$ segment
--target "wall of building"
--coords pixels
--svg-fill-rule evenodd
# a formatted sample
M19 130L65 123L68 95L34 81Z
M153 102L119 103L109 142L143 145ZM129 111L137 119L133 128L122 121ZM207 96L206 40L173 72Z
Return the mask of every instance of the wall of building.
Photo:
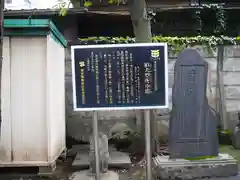
M236 46L228 46L224 48L223 74L224 84L224 89L226 101L225 104L227 113L226 117L228 120L230 125L229 126L233 127L236 123L236 112L240 110L240 47ZM73 112L72 98L71 67L71 59L69 50L68 48L66 55L66 101L67 129L67 133L76 139L81 140L88 140L88 135L91 131L91 112ZM111 128L116 129L127 128L123 124L127 124L133 131L136 127L136 112L132 111L112 111L110 112L99 112L99 119L105 121L100 121L100 129L104 131L109 133ZM197 48L201 54L209 64L209 78L207 92L209 103L215 110L219 104L219 99L216 94L217 74L217 52L211 53L205 48L200 46L194 48ZM162 135L166 135L167 133L169 114L168 116L169 109L158 111L158 115L157 118L159 126L158 127L158 132ZM172 90L174 70L174 65L178 56L169 51L169 99L170 107L171 109L172 97ZM159 114L166 114L163 116L159 116Z
M31 9L32 7L32 1L30 0L6 0L5 3L5 8L8 9L14 10L25 9Z

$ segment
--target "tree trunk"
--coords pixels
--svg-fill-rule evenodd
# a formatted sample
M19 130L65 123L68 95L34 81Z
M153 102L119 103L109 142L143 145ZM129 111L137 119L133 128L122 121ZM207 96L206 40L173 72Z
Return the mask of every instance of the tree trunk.
M152 36L151 31L151 23L149 18L148 17L146 4L145 0L130 0L128 1L130 10L131 17L134 33L136 40L137 43L148 43L152 42L151 40Z
M152 42L151 37L152 39L151 28L151 21L149 17L148 16L146 2L145 0L128 0L128 2L130 10L131 17L133 29L136 41L136 43L150 43ZM156 126L156 114L154 110L150 110L151 130L151 137L152 143L151 141L152 149L152 153L155 154L156 150L156 134L155 128ZM144 124L144 112L145 111L141 110L136 112L138 113L137 118L137 120L141 127L141 131L142 139L144 140L145 131Z
M151 37L152 39L151 28L151 23L149 18L148 18L146 2L145 0L128 0L129 9L130 11L133 28L134 33L136 40L137 43L150 43L152 42ZM156 151L156 129L155 131L156 125L156 112L153 110L151 110L150 114L151 123L152 151L154 155ZM144 111L137 111L137 123L140 124L141 128L142 139L144 140L145 131L144 124ZM75 8L80 7L80 1L78 0L70 0L71 2Z

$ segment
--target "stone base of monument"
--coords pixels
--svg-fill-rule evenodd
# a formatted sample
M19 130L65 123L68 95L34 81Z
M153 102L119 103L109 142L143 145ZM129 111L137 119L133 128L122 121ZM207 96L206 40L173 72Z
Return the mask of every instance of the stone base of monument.
M74 180L95 180L95 176L93 174L89 174L91 173L87 170L86 171L82 171L76 172L73 174L72 173L71 179ZM119 180L119 176L118 173L111 171L106 172L108 173L101 174L100 179L101 180Z
M110 159L108 166L110 168L130 168L131 166L131 161L129 155L126 153L120 152L118 151L114 148L113 147L109 147L109 151ZM72 164L73 167L80 169L84 169L89 168L89 162L90 162L88 150L88 146L84 145L80 146L74 148L77 148L77 155L75 159Z
M175 179L179 179L186 180L202 178L224 177L235 176L238 174L238 164L236 160L231 156L227 154L219 154L219 156L215 158L210 158L202 160L196 160L174 159L169 159L169 156L157 156L157 157L153 159L154 165L156 169L156 172L160 179L164 180Z

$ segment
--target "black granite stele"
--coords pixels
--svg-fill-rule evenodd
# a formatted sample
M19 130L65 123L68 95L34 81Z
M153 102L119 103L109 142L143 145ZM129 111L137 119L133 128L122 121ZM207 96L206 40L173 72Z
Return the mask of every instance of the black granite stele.
M216 117L213 110L209 106L206 94L207 85L208 65L201 55L194 49L185 49L178 56L174 69L174 83L172 91L172 111L170 121L170 134L170 158L189 158L209 156L218 156L218 147L217 124Z

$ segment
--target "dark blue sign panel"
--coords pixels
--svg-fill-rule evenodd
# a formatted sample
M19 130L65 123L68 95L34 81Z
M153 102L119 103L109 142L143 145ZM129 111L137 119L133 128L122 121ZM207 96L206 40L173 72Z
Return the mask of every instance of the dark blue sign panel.
M149 43L147 44L129 44L105 45L72 46L71 52L72 58L73 95L74 109L76 111L112 110L133 109L149 109L168 108L168 87L167 44L163 43Z

